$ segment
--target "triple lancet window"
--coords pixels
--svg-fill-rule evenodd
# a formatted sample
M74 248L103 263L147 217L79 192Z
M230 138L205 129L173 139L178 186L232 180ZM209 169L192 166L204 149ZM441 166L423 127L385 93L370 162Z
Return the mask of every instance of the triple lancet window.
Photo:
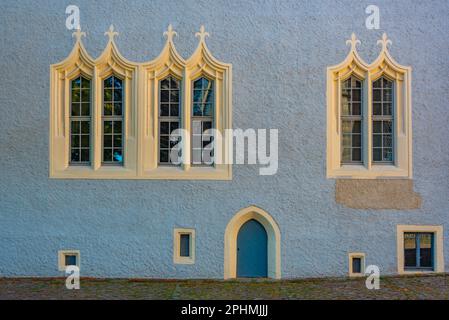
M79 30L73 34L77 41L69 57L51 67L50 176L54 178L119 179L209 179L227 180L231 178L231 165L224 161L230 146L225 130L231 128L231 65L223 63L213 57L206 45L205 40L208 35L203 26L196 35L200 40L197 48L190 58L185 60L177 53L172 39L178 34L170 27L164 34L168 40L157 59L144 63L134 63L124 58L119 52L114 40L118 34L112 26L105 34L109 40L103 53L96 59L90 58L81 41L85 34Z
M391 42L384 33L382 40L377 41L382 47L381 55L371 64L367 64L361 59L356 50L356 46L361 43L353 34L352 38L346 42L351 46L351 50L347 57L341 64L328 68L328 77L327 102L328 106L327 119L327 177L332 178L368 178L389 177L394 178L401 177L412 178L411 123L411 68L402 66L393 60L388 51L387 47Z

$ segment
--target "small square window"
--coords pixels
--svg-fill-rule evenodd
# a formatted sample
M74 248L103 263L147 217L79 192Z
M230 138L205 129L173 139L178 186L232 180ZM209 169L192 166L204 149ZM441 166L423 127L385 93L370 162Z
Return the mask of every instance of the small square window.
M58 253L58 269L61 271L65 271L66 267L71 266L76 266L80 267L80 252L77 250L60 250Z
M363 253L349 253L349 276L352 277L362 276L364 275L365 265L365 254Z
M184 229L178 228L174 230L174 239L173 254L174 264L193 264L195 260L195 229Z
M76 267L77 263L77 256L73 254L66 254L65 257L65 266L71 266L75 265Z

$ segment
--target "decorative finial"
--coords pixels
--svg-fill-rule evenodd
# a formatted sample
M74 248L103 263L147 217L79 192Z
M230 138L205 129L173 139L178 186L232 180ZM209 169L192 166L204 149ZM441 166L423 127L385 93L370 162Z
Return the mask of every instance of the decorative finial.
M107 32L106 31L104 35L109 37L109 41L113 41L115 36L117 36L119 33L115 31L114 30L114 26L111 24L108 31Z
M201 43L202 42L205 41L205 38L211 35L209 33L205 31L205 28L203 24L200 28L200 31L195 34L195 36L199 38Z
M351 37L352 38L348 40L347 39L346 44L351 46L351 51L355 51L356 50L356 46L361 44L361 41L357 39L355 33L352 33Z
M162 34L167 37L167 39L169 42L173 41L174 36L177 36L177 32L173 30L172 26L173 25L169 24L167 31L166 31Z
M86 33L81 31L81 28L77 28L79 29L76 29L76 31L72 33L72 37L75 37L77 42L81 41L81 38L86 36Z
M382 38L382 39L377 41L377 44L382 46L382 50L385 51L387 50L387 46L390 45L392 45L392 41L389 39L388 38L386 33L383 33Z

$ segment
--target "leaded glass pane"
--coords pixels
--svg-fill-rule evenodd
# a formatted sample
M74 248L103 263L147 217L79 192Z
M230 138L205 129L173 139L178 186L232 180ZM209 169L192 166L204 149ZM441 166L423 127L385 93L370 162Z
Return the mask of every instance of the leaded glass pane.
M192 118L192 164L197 165L211 165L213 161L213 138L206 131L213 128L213 119L215 106L214 97L214 82L203 77L194 81L193 85Z
M393 148L394 139L393 138L393 82L383 77L373 82L373 141L373 162L382 162L391 163L394 161Z
M90 127L91 123L90 118L91 111L90 110L91 101L90 86L91 81L83 76L79 76L79 77L71 81L70 124L70 165L88 165L90 161Z
M175 131L179 128L180 120L180 81L172 76L170 76L160 81L159 104L159 164L169 165L172 164L177 163L179 157L181 156L180 151L177 146L181 138L178 133L175 136Z
M123 80L115 76L111 76L103 81L103 154L103 164L111 164L122 165L124 160L123 153L123 113L124 115L123 106Z
M341 98L341 120L342 130L341 153L341 162L349 164L362 162L362 122L363 116L362 101L363 97L362 86L362 82L355 77L351 77L342 83Z

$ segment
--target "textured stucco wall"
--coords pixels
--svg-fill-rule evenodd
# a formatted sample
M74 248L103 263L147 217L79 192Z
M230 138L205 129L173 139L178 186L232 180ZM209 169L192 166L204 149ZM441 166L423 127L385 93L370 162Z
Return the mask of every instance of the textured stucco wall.
M348 251L366 252L366 264L378 264L382 273L396 273L396 224L444 224L446 270L449 270L449 114L448 110L449 98L449 3L445 1L375 1L381 7L381 30L368 31L365 27L365 7L373 1L145 1L22 1L2 0L0 4L0 68L1 72L0 101L0 276L57 276L57 249L80 249L82 262L82 275L114 277L223 277L223 236L227 223L237 211L250 205L261 207L272 215L280 226L282 277L298 277L347 274ZM117 43L124 57L137 61L147 61L159 54L164 42L162 33L171 22L180 36L175 39L177 49L186 58L192 53L197 43L194 34L203 23L212 36L206 41L214 55L221 60L233 64L233 128L276 128L280 129L279 170L276 176L259 176L255 166L234 166L232 181L71 181L48 179L49 65L65 58L73 47L72 33L65 28L65 9L70 3L80 6L82 27L88 34L84 44L95 58L107 43L103 34L112 22L120 33ZM326 148L326 67L341 62L349 51L344 42L355 31L362 41L360 56L371 62L379 52L376 42L385 30L393 41L391 52L399 63L413 66L413 142L414 188L422 197L422 208L412 211L351 209L335 203L335 181L325 178ZM174 265L172 261L172 232L175 227L196 228L196 263L192 265Z

